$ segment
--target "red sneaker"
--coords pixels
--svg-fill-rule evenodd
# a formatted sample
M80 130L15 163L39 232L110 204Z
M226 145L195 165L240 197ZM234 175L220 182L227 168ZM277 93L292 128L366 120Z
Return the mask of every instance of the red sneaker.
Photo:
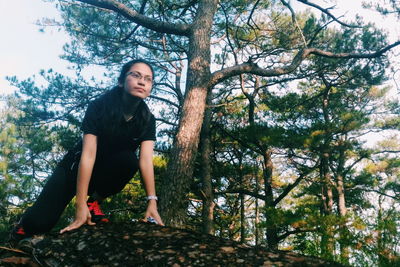
M11 247L17 247L22 240L27 239L31 237L31 235L26 234L26 233L23 227L19 223L17 224L16 224L9 234L8 243Z
M101 210L99 202L96 199L95 201L87 202L88 207L92 217L91 220L96 223L99 222L105 222L105 223L109 222L109 219L105 217L107 216Z

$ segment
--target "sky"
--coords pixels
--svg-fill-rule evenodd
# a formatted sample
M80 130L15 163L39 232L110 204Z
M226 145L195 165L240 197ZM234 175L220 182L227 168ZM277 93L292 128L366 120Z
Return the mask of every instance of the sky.
M68 63L59 57L63 52L62 47L68 41L68 37L64 32L60 31L56 28L47 27L44 33L39 31L40 27L35 23L39 20L46 17L58 19L59 15L53 3L44 2L43 0L0 0L0 34L1 38L0 47L0 94L9 93L17 89L10 86L8 81L4 78L7 76L16 76L21 80L38 74L41 69L45 70L52 68L58 72L64 73L68 72L67 67ZM377 20L380 16L372 12L363 12L365 19L376 21L378 25L391 31L391 37L392 41L398 38L400 34L399 24L396 20L388 18ZM361 0L337 0L337 7L343 8L332 12L337 15L345 15L345 17L354 17L356 12L361 10L360 6ZM323 0L316 0L311 1L327 8L327 2Z
M47 3L40 0L0 0L0 34L1 38L0 47L0 94L12 92L15 88L11 87L4 77L9 76L16 76L20 79L24 79L38 73L42 69L55 68L58 72L66 71L67 62L58 58L62 53L62 48L68 37L65 33L59 31L55 28L47 28L45 33L39 32L40 27L35 23L43 17L58 18L59 16L57 11L51 3Z

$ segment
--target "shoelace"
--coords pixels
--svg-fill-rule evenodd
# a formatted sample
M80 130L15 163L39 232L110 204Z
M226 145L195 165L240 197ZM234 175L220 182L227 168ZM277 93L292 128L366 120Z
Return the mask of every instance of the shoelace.
M100 204L99 206L98 201L93 201L95 202L88 203L89 209L89 211L93 211L94 215L106 215L101 211Z

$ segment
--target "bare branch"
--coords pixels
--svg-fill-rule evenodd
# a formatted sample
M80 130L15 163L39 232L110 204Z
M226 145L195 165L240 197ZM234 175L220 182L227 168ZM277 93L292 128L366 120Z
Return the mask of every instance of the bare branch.
M158 100L168 104L177 108L178 109L182 108L177 104L167 99L153 95L150 95L149 98Z
M297 178L293 183L288 185L283 191L274 201L274 206L275 206L291 192L303 179L306 175L307 174L303 174L298 177Z
M400 197L397 195L391 195L384 192L378 191L380 190L368 189L364 188L361 190L364 190L366 192L373 192L378 194L384 196L391 198L397 201L400 201Z
M285 233L279 236L278 235L278 240L282 240L291 235L300 233L315 232L318 230L316 229L296 229L294 230L285 232Z
M356 25L352 25L345 23L341 21L328 10L331 8L323 8L320 6L316 4L312 3L307 0L296 0L304 4L315 8L319 10L324 13L330 17L335 21L340 24L346 27L355 28L361 28L361 26Z
M400 45L400 41L398 41L380 49L375 52L371 53L334 53L314 48L310 48L308 49L310 54L313 54L325 57L332 58L341 58L345 59L356 58L376 58L383 55L385 53L391 49L395 47Z
M231 190L227 190L213 193L216 195L229 194L227 193L236 194L243 194L254 197L258 199L264 200L265 202L266 198L264 195L244 189L233 189Z
M254 27L250 25L250 21L253 21L253 17L252 19L255 10L256 10L257 5L259 4L260 0L257 0L252 9L248 18L247 23L249 26L253 28ZM257 28L258 28L257 24L255 24Z
M383 151L374 152L371 154L378 155L376 154L391 153L400 153L400 150L381 150Z
M77 0L77 1L85 3L101 8L114 11L119 14L131 21L149 29L162 33L173 34L183 36L189 36L191 29L190 25L186 24L177 24L165 22L153 19L143 15L136 11L117 1L113 0Z
M298 29L303 41L305 47L307 47L307 42L300 26L296 18L295 12L294 11L290 4L284 0L281 0L281 3L288 8L291 13L292 21L295 25L297 29Z
M156 121L158 121L165 124L170 125L174 127L176 127L179 125L177 124L162 118L156 118Z
M140 25L136 25L132 31L124 38L120 41L123 42L124 42L131 38L131 37L136 31L138 29ZM148 1L146 0L145 2L144 0L140 8L139 13L142 14L144 13L145 7Z

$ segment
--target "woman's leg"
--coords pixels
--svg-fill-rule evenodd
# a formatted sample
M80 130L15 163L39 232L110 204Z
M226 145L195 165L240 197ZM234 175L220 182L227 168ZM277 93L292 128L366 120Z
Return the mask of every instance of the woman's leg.
M59 164L51 176L46 183L42 191L34 204L26 210L21 219L19 225L22 226L27 236L29 236L50 231L56 224L65 208L74 196L76 189L76 174L77 168L70 169L64 164Z
M74 196L76 191L77 164L73 165L71 156L67 155L61 163L57 167L52 175L47 182L35 203L24 213L19 224L24 230L27 236L50 231L58 221L65 208ZM121 191L138 170L138 160L134 152L130 151L123 151L116 154L111 155L103 160L96 161L90 183L89 190L90 196L94 193L104 198L117 193Z

